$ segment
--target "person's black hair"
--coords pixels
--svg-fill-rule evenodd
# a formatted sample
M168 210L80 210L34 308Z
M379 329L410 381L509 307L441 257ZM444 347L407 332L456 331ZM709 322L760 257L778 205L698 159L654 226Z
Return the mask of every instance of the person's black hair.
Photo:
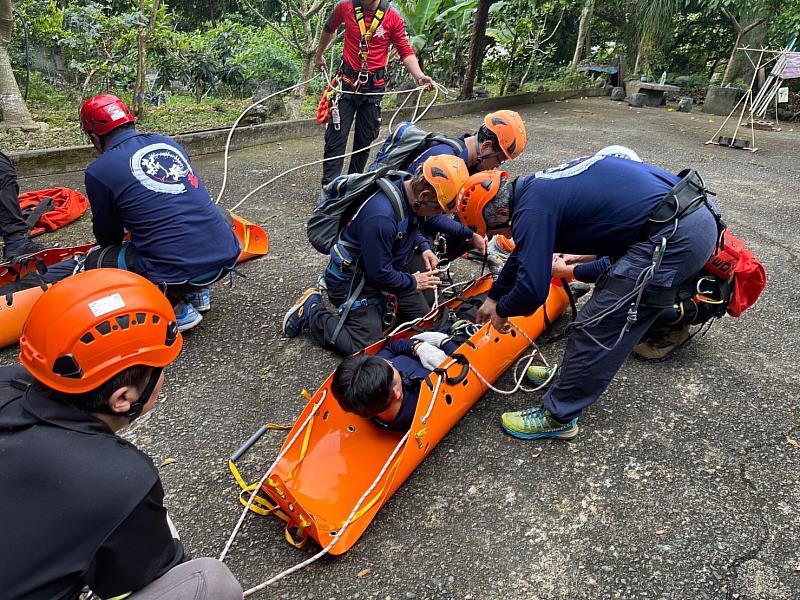
M478 147L486 140L490 140L492 143L493 151L498 153L502 151L497 137L484 123L479 129L477 133Z
M101 136L99 136L104 145L112 138L118 134L135 128L135 122L129 122L121 125L113 129L107 133Z
M344 411L353 413L365 418L370 418L386 410L390 404L394 373L393 369L389 363L381 358L369 355L360 354L346 358L341 362L334 372L331 389L340 406Z
M140 390L144 388L148 381L152 368L144 365L135 365L120 372L95 389L79 394L58 393L62 399L82 410L89 412L100 412L112 415L108 402L112 394L122 387L133 386Z

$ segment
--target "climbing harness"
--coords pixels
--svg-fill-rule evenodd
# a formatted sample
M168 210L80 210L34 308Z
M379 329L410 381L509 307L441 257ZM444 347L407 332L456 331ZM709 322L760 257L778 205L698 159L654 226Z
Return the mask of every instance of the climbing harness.
M596 290L609 289L621 297L610 307L585 321L572 323L569 327L569 331L582 331L596 344L607 351L613 350L637 322L639 307L643 305L658 308L664 307L662 298L667 297L667 307L676 304L676 295L681 286L664 290L650 290L649 286L659 269L668 244L677 230L680 219L705 206L714 217L717 223L718 244L725 226L718 212L707 197L714 194L708 190L699 174L691 169L679 172L680 181L667 193L637 234L632 239L631 244L649 241L654 242L655 246L653 251L651 263L640 272L635 281L606 274L597 282ZM591 334L590 329L626 306L628 307L626 320L617 338L611 346L604 345ZM661 233L670 226L671 230Z

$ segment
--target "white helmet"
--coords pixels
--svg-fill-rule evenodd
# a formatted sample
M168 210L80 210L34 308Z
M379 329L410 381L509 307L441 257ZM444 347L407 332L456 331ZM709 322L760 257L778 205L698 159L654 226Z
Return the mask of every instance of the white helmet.
M631 149L620 145L612 145L604 148L597 152L595 156L611 156L628 159L637 162L643 162L637 153Z

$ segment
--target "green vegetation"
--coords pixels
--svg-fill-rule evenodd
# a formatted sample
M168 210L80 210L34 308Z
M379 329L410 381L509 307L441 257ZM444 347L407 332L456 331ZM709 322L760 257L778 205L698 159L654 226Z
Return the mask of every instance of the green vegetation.
M44 133L0 133L0 142L5 150L83 143L75 120L82 98L109 90L129 101L142 98L141 127L169 134L229 125L251 101L255 90L266 80L275 91L307 78L315 33L336 2L318 5L306 0L224 0L217 2L186 0L18 0L12 6L28 24L33 62L27 103L35 120L50 125ZM657 80L666 71L670 82L681 76L680 84L696 99L701 99L709 82L749 81L748 65L731 51L737 45L784 47L800 30L800 0L421 0L395 0L393 4L406 20L408 35L426 73L455 92L464 86L465 74L475 65L475 84L497 95L537 89L559 90L593 85L574 68L583 61L604 64L620 61L628 78L647 74ZM271 118L311 117L325 84L319 79L286 100L286 111L276 111ZM20 89L24 91L26 75L23 30L18 25L8 50ZM471 66L475 16L482 9L488 16L482 48ZM408 79L396 55L389 57L390 88ZM337 64L341 41L331 51L331 64ZM137 87L137 70L145 74ZM395 103L387 96L386 107Z

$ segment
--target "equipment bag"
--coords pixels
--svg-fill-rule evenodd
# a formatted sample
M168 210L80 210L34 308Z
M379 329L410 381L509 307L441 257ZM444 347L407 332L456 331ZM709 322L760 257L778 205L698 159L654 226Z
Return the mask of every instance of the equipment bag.
M54 231L71 223L81 217L85 212L89 205L88 199L76 190L62 187L29 192L19 195L19 204L32 236L36 236L44 233Z
M728 315L739 317L744 311L755 303L765 288L767 281L766 272L763 265L742 242L726 231L724 239L726 247L734 241L739 243L739 259L734 271L732 296L727 308Z
M408 220L405 203L394 183L398 179L408 174L384 168L376 171L339 176L322 188L319 199L307 223L307 235L310 243L319 252L327 255L339 239L340 233L349 220L355 217L359 209L378 191L384 192L392 203L398 221L407 224Z
M406 121L401 123L386 139L379 150L375 159L368 167L368 171L374 171L385 168L405 170L411 162L424 152L435 145L442 144L447 144L460 155L466 147L462 140L450 138L439 133L426 132L410 122Z

